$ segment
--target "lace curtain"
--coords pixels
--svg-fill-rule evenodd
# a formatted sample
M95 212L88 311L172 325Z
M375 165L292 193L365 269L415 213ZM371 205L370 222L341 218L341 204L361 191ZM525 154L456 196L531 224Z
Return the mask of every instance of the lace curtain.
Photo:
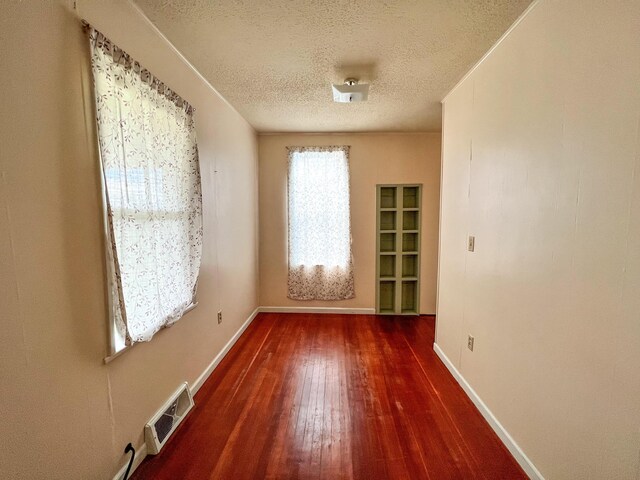
M202 242L201 190L198 155L192 107L95 29L85 24L89 37L96 104L100 154L105 193L110 302L115 327L124 344L147 341L159 330L176 322L194 302L201 258Z
M288 165L288 206L289 210L288 239L289 258L288 281L288 297L297 300L341 300L355 297L351 246L348 147L333 147L290 147Z

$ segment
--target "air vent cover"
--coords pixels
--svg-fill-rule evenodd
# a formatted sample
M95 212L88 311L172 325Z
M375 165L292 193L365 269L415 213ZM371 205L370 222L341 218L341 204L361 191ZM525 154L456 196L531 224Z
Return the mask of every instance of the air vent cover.
M147 450L149 454L157 454L194 405L193 399L187 383L184 383L169 399L165 405L159 410L145 426L145 441L147 445Z

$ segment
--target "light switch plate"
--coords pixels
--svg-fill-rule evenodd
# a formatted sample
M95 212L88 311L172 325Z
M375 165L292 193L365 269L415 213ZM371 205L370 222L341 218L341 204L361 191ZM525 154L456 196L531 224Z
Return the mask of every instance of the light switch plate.
M472 335L468 335L468 349L471 351L473 351L474 347L474 338Z

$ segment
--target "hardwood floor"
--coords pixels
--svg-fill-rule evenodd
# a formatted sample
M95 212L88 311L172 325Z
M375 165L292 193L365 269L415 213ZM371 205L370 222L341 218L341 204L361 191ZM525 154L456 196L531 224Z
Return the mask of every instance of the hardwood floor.
M147 458L134 474L135 479L385 479L526 479L525 475L432 350L434 335L434 317L380 317L371 315L263 314L257 317L196 395L196 406L159 455Z

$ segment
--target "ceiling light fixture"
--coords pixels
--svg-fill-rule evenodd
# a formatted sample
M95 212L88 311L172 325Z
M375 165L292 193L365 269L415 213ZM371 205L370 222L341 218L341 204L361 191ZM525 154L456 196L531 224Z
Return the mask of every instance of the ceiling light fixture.
M353 78L347 78L343 85L335 84L332 85L333 95L334 102L343 103L350 103L367 101L369 86L368 84L358 84L358 80Z

